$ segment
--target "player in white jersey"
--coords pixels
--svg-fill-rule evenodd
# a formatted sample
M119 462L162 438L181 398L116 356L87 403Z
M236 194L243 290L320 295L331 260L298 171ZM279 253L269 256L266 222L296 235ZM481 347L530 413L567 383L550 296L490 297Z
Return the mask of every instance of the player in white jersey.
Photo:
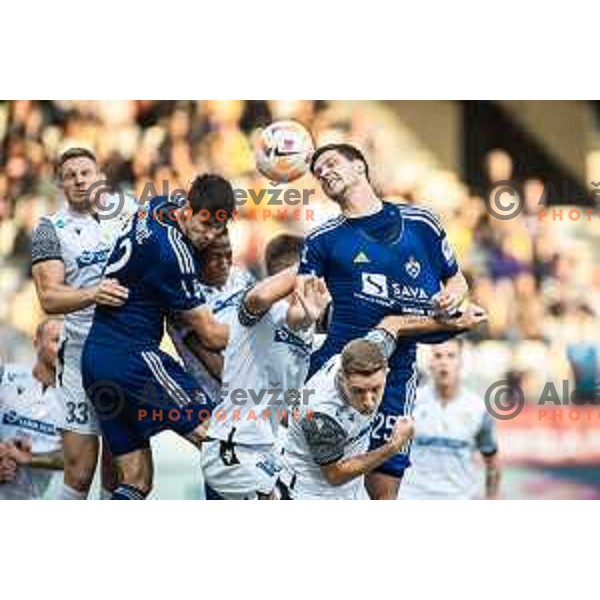
M99 214L105 199L99 193L98 184L103 184L94 154L84 148L72 148L62 154L57 166L60 185L67 203L65 208L41 220L32 237L32 272L41 306L49 314L66 314L63 335L59 354L58 387L63 402L64 418L62 426L65 463L64 484L60 495L61 499L86 499L92 481L97 461L99 428L94 411L83 389L80 364L83 345L91 324L96 303L119 308L126 301L129 291L112 278L103 278L102 274L115 237L121 226L136 209L137 205L131 198L122 205L116 202L115 210Z
M266 248L265 259L268 277L248 291L239 307L238 320L230 327L228 344L225 351L223 375L222 402L213 414L208 431L209 441L203 446L202 465L208 499L268 499L273 497L279 471L276 450L279 422L290 415L293 405L304 402L300 391L307 373L312 345L312 326L330 301L329 296L323 282L313 277L296 277L296 266L303 240L296 236L284 234L272 240Z
M413 433L412 419L406 417L398 418L387 441L379 448L369 451L370 434L385 388L388 369L386 352L376 342L365 339L357 339L348 343L341 353L330 358L306 384L305 389L314 392L310 405L300 407L300 419L292 420L284 442L282 482L285 497L291 499L368 499L364 485L364 476L401 449ZM391 347L395 346L392 336Z
M44 497L56 471L63 468L62 444L59 429L62 412L55 386L55 364L62 324L58 319L48 319L38 326L35 337L36 361L32 368L24 369L22 365L0 364L0 443L25 450L26 457L21 459L10 481L0 485L0 499L39 499Z
M499 492L500 470L494 422L491 416L486 410L483 399L465 388L460 380L462 341L456 338L432 347L430 365L432 383L417 392L417 400L414 412L416 428L411 459L413 464L400 491L400 499L467 499L484 497L488 499L498 498ZM481 467L476 463L476 454L482 455L485 468L485 490L482 495Z
M397 342L403 337L445 329L459 331L476 327L488 318L484 310L468 301L459 317L440 319L411 315L389 315L362 339L353 340L346 345L341 354L332 356L305 385L305 389L316 394L309 406L302 406L300 418L291 422L284 442L283 467L280 482L285 497L293 499L367 499L363 476L371 472L410 442L414 428L412 418L402 417L395 420L390 437L383 445L369 451L369 439L384 392L389 369L387 360L395 353Z
M199 274L202 292L205 297L207 306L211 309L216 321L231 326L237 319L238 308L244 293L253 283L254 279L248 271L232 266L232 250L228 232L224 230L208 247L201 252L201 270ZM174 318L168 323L168 332L188 372L196 379L211 398L218 402L221 390L221 378L223 366L223 354L205 349L198 338L189 327Z

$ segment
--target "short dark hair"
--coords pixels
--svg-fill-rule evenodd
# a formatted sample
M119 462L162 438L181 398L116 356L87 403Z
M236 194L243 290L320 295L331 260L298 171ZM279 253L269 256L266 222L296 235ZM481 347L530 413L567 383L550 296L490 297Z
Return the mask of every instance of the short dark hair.
M378 345L362 338L351 341L344 346L341 355L341 365L344 375L360 375L367 376L386 368L388 363L384 354Z
M302 236L295 235L294 234L281 234L273 238L267 245L265 251L265 262L268 275L272 275L292 265L299 260L300 254L304 240Z
M231 218L234 206L234 193L230 182L221 176L214 174L205 174L200 176L196 177L191 186L188 196L188 202L193 214L197 214L200 210L207 210L213 218L219 210L225 211L228 218Z
M313 153L310 166L311 173L314 173L314 167L319 157L325 153L331 151L337 152L349 160L353 161L358 160L364 164L365 168L365 176L369 181L369 167L365 157L361 150L350 144L344 143L332 143L320 147Z
M60 155L56 164L56 172L59 177L61 176L61 170L64 163L71 159L76 158L87 158L94 162L94 164L97 164L97 160L95 154L90 150L86 148L80 147L74 147L66 150Z

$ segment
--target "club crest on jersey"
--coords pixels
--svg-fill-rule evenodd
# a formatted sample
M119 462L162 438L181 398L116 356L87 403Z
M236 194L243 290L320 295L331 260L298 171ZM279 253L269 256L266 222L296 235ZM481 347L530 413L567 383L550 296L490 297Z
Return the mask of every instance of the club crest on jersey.
M405 269L409 276L415 279L419 276L421 270L421 266L419 262L412 256L411 256L405 264Z
M370 259L368 257L365 252L361 251L356 254L356 255L353 260L354 265L355 264L359 264L370 263Z

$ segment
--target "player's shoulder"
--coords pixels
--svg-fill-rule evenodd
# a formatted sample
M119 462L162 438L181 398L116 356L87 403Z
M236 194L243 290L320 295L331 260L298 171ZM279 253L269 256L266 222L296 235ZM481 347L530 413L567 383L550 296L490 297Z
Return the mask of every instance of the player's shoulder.
M157 197L150 200L144 207L144 214L140 217L145 219L153 235L150 244L154 246L166 268L175 263L179 266L181 273L196 274L194 253L190 243L180 230L174 212L180 206L166 197Z
M405 221L419 228L432 231L438 236L442 235L444 228L437 213L428 207L405 203L398 203L397 206L400 214Z
M58 235L60 231L67 229L71 225L72 220L69 214L66 210L62 209L55 212L44 215L39 219L34 231L34 236L36 232L41 235L46 235L49 233L54 235Z
M312 243L319 242L317 243L322 243L335 236L343 227L347 223L347 219L344 215L340 214L325 221L325 222L311 229L306 235L306 241Z
M306 382L306 389L314 389L316 393L315 403L326 411L330 408L334 408L340 404L341 400L335 384L335 381L341 365L341 355L337 354L328 359L311 378Z

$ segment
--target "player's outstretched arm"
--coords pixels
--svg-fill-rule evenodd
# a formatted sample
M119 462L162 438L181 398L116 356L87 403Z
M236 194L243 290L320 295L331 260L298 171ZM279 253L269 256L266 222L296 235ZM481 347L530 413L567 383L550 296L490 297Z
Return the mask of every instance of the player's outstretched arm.
M181 311L180 315L185 324L189 326L193 333L197 336L199 344L208 350L217 352L225 348L228 342L229 336L229 326L221 323L216 320L210 308L206 306L200 306L193 309L185 311Z
M444 332L454 332L465 331L473 329L487 321L487 313L483 308L473 303L469 303L458 317L441 319L426 316L414 315L391 315L385 318L378 324L377 328L384 329L396 337L413 336L421 334Z
M244 307L251 313L256 315L267 312L273 304L291 294L294 289L297 269L297 265L294 265L274 275L268 277L257 283L246 295L244 299Z
M32 266L32 273L38 297L41 305L45 312L49 314L66 314L80 310L94 304L100 304L117 307L121 306L126 302L129 292L114 279L105 279L97 286L81 289L72 287L65 284L65 268L63 262L59 260L50 260L39 263Z
M344 484L375 469L401 450L401 449L414 434L414 423L411 417L398 417L389 439L383 446L369 452L339 460L326 465L321 465L321 471L330 485L337 486Z
M291 303L287 313L287 324L292 330L305 329L309 328L319 320L331 302L331 296L323 279L312 276L298 275L296 281Z

